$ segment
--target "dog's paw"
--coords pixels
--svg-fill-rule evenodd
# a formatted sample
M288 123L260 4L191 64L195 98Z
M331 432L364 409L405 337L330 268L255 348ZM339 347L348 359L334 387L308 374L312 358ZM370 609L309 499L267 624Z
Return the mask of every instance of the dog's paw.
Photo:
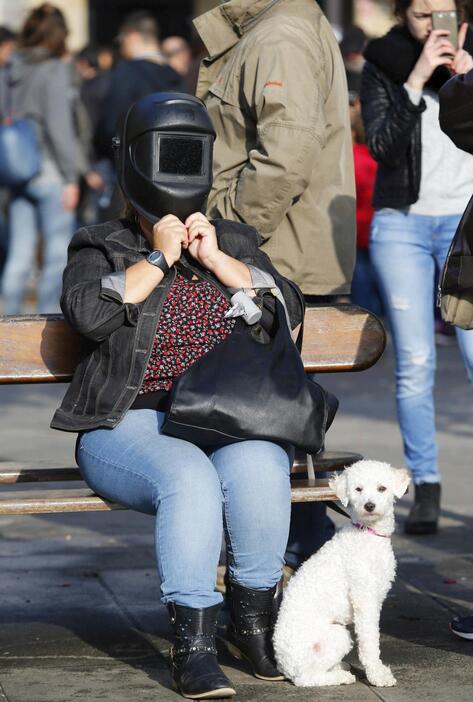
M336 684L345 685L352 684L356 682L356 678L351 672L347 671L340 671L338 674L338 683Z
M372 685L378 687L390 687L396 685L397 682L391 671L389 667L383 664L382 664L372 669L366 671L368 682Z
M304 674L294 678L293 681L296 686L305 687L319 687L345 685L356 683L356 677L348 671L339 669L322 672Z

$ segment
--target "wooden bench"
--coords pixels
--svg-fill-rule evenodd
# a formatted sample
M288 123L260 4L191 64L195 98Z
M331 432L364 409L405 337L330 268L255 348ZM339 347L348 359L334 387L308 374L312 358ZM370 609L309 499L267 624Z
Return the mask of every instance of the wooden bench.
M59 315L27 315L14 317L0 317L0 384L66 383L70 381L78 358L80 338ZM350 305L316 306L307 310L303 355L306 372L323 373L362 371L374 365L383 353L386 340L384 328L378 319L366 311ZM0 491L0 515L116 510L124 507L103 499L88 489L50 489L48 483L82 480L77 467L56 467L0 462L0 485L8 487ZM326 451L313 458L314 473L310 470L304 461L296 461L293 467L292 502L335 500L335 496L330 489L325 478L316 477L315 472L340 470L363 457L358 454ZM14 491L10 486L25 483L29 485L46 484L39 490ZM297 475L308 472L308 477L301 478ZM50 417L45 417L45 427L49 422ZM340 405L343 412L343 397Z

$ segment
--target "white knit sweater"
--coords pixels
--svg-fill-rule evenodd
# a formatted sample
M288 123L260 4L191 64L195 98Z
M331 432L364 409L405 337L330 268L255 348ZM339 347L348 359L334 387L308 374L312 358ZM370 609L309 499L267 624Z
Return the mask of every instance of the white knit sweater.
M439 102L437 93L426 90L422 92L415 91L405 85L411 101L415 104L419 104L422 96L426 102L427 108L422 114L422 148L421 183L418 201L409 207L409 212L415 214L436 216L462 214L473 192L473 157L457 148L449 138L441 130L439 124Z

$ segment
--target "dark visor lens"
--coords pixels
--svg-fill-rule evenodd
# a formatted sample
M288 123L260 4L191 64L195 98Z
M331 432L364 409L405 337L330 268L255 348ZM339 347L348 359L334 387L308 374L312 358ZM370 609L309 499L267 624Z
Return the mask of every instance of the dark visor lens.
M159 149L158 172L162 174L183 175L201 175L203 162L203 140L196 138L184 138L173 136L166 137L162 135L159 140Z

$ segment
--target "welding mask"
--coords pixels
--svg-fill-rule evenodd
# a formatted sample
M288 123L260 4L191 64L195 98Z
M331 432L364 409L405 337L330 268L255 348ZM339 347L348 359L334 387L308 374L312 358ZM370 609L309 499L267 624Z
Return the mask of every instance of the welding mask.
M198 211L205 212L206 202L212 183L212 155L215 132L203 102L196 97L181 93L161 92L149 95L139 100L129 110L125 119L121 137L114 140L118 181L125 196L140 214L153 224L167 214L173 214L183 221L191 214Z

